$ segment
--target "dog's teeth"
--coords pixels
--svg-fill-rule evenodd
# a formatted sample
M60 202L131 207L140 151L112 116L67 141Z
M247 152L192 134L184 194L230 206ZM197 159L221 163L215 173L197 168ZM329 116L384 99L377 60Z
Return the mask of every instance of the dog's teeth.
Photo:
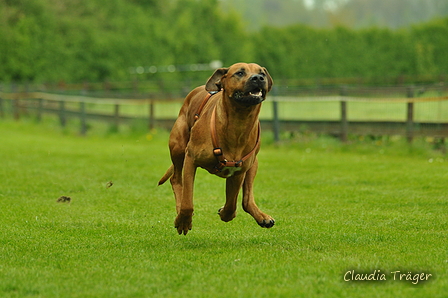
M250 95L255 96L262 96L262 91L257 91L259 92L250 92Z

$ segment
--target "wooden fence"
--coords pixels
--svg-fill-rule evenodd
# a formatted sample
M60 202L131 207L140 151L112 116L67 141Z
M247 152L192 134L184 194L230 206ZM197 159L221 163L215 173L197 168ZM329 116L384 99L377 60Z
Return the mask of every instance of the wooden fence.
M407 91L404 97L382 97L348 96L346 88L340 88L340 94L336 96L316 95L316 94L297 96L276 95L275 90L264 105L270 105L271 114L261 118L262 128L273 131L275 140L279 141L281 132L307 131L338 136L342 141L346 141L349 135L405 135L410 143L415 136L429 136L443 139L448 136L448 117L441 119L429 119L429 121L415 121L415 103L441 102L444 108L448 109L448 96L414 97L416 90ZM57 115L61 126L65 126L68 118L79 117L80 133L84 136L87 132L87 122L95 120L106 121L118 130L120 124L137 119L142 119L147 121L148 130L157 127L171 129L176 117L163 118L156 115L156 107L168 102L181 104L182 98L166 100L125 98L121 99L113 98L103 98L74 95L55 94L42 92L0 92L0 118L11 117L18 120L25 115L34 114L39 122L43 115L49 113ZM350 120L349 107L354 102L375 102L385 105L392 103L403 105L406 109L406 119L402 121L392 120L393 121L379 120L358 121ZM279 111L281 107L287 103L305 103L312 104L319 102L338 103L339 113L338 119L290 119L283 117ZM123 113L121 107L130 105L137 106L141 109L147 109L144 116L131 115ZM98 106L109 106L101 111L88 109L91 104ZM178 113L177 109L173 115Z

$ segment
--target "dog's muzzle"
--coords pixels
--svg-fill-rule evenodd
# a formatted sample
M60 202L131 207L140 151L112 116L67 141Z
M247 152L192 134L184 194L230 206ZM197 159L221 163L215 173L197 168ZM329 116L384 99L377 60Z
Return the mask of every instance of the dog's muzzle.
M235 91L231 97L236 101L244 105L250 106L259 104L265 100L266 96L266 87L267 83L265 77L259 74L250 77L245 86L244 91Z

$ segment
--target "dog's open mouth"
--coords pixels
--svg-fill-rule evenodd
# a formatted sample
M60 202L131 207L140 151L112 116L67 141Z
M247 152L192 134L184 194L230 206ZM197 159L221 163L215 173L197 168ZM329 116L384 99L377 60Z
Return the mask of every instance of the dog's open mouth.
M249 95L252 96L259 97L263 97L263 91L260 89L256 90L254 90L249 92Z
M238 91L233 94L233 98L238 102L244 105L250 106L251 105L255 105L259 104L265 100L266 91L260 88L256 88L248 92Z

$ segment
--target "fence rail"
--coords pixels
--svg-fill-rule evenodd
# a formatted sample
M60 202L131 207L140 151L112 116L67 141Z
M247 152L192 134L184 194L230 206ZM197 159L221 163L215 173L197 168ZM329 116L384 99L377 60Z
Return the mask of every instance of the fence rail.
M428 136L440 138L448 137L448 96L443 96L441 91L437 96L415 97L416 90L407 88L399 91L407 90L405 96L398 96L395 89L394 96L388 97L381 93L382 97L374 97L354 95L348 97L346 88L340 88L340 95L284 95L280 96L276 94L275 90L265 104L269 106L270 113L261 117L262 129L272 130L277 141L282 131L307 131L338 136L345 142L350 134L361 135L405 135L410 143L415 136ZM148 130L156 127L171 128L175 120L178 110L173 111L173 116L163 118L156 113L157 108L167 103L176 103L180 106L183 98L159 99L150 98L144 99L107 97L103 98L79 95L71 95L40 92L0 92L0 117L3 118L10 114L18 121L22 115L35 114L40 121L45 113L58 115L61 126L65 126L68 118L78 117L80 121L80 133L84 135L87 131L87 121L96 120L109 122L118 129L121 124L137 119L142 119L148 122ZM404 119L394 120L375 119L363 120L353 119L349 109L353 103L375 103L380 105L401 104L405 112ZM301 104L315 105L319 103L336 103L340 108L335 119L291 119L296 117L282 115L281 107L293 103L300 109ZM443 113L442 117L428 117L424 120L415 120L415 114L416 104L437 103L444 105L438 107L437 113ZM130 114L122 111L123 106L136 106L140 110L146 110L143 115ZM113 109L98 109L98 106L108 107ZM89 105L94 105L97 109L91 109ZM364 95L367 93L357 92Z

